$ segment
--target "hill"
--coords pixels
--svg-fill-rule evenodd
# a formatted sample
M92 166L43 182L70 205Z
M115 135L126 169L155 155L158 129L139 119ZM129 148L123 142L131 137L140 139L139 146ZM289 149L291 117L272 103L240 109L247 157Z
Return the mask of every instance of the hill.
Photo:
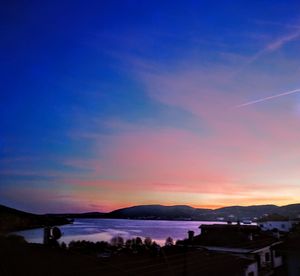
M189 206L183 205L168 206L158 205L143 205L139 206L135 206L116 210L107 214L108 217L117 218L145 219L166 219L170 220L189 219L195 219L193 220L199 219L202 215L207 214L212 210L208 209L197 209Z
M33 228L42 227L46 225L62 225L70 222L70 219L77 218L106 218L129 219L141 219L164 220L196 220L200 221L221 220L225 221L232 220L232 221L248 219L253 220L266 218L268 216L280 216L292 219L300 218L300 204L285 205L287 206L265 205L241 206L232 206L215 209L194 208L186 205L165 206L161 205L141 205L118 209L108 213L93 212L83 213L52 214L40 215L25 212L21 211L1 205L0 206L0 232L5 232Z
M279 208L279 212L277 212L281 215L285 215L291 217L296 217L300 218L300 204L291 204L289 205L284 206L280 207Z
M48 215L39 215L25 212L4 206L5 205L0 205L0 233L12 231L22 230L25 229L42 227L46 225L52 226L53 225L60 225L69 223L68 219L61 217L55 217Z
M114 218L146 219L156 219L179 220L239 220L260 218L272 214L276 214L292 218L296 218L300 217L300 204L293 204L280 207L275 205L264 205L242 206L232 206L216 209L207 209L195 208L184 205L167 206L159 205L142 205L119 209L106 214L105 217Z
M221 217L225 216L225 217L234 215L237 218L243 218L245 217L250 218L259 217L263 216L267 214L277 213L278 212L280 207L279 207L275 205L255 205L251 206L233 206L220 208L213 211L217 216Z

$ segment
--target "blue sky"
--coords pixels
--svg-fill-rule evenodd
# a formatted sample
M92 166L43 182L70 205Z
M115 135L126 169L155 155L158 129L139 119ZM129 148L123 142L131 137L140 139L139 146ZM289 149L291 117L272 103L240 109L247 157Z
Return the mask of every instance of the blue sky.
M299 180L296 165L300 161L296 151L299 121L299 94L295 94L237 111L224 111L243 103L300 88L299 77L299 49L300 27L298 11L300 5L297 1L201 1L47 1L8 1L2 10L0 18L2 31L0 81L0 201L4 204L34 212L105 210L135 204L157 203L166 204L189 204L195 206L209 206L212 198L217 198L216 207L233 204L253 204L268 203L285 204L299 201L295 194ZM233 137L228 137L228 130L236 133L237 145L232 144ZM273 195L264 196L269 187L275 187ZM208 186L216 187L217 192L209 191ZM182 159L182 163L173 163L174 158ZM171 172L181 171L180 175Z

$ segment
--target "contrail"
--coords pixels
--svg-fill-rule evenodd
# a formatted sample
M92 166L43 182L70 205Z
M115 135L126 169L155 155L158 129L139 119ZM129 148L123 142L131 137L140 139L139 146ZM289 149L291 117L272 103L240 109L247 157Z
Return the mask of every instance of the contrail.
M300 92L300 89L296 89L294 90L289 91L279 94L278 94L271 96L267 97L252 101L241 104L236 106L236 108L239 108L258 103L270 100L276 98L292 94Z

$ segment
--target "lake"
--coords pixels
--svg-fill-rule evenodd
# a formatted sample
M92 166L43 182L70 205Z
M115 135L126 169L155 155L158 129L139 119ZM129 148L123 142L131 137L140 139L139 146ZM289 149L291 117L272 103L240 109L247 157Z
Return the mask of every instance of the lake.
M148 220L109 219L75 219L73 224L59 226L63 234L62 238L58 241L68 243L73 240L84 240L96 242L97 241L110 241L112 237L119 236L123 237L125 240L139 236L140 238L150 237L159 244L163 245L167 237L172 237L174 241L181 239L187 238L187 232L190 230L194 231L196 235L200 233L199 226L203 224L225 223L224 222L178 221ZM29 242L36 243L42 243L43 239L43 228L36 229L27 230L16 232L16 234L21 235Z

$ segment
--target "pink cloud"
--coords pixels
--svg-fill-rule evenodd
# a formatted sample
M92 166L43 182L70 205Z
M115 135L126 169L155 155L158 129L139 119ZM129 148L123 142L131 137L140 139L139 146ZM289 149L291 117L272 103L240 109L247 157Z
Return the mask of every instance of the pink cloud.
M294 40L298 39L300 36L300 31L299 29L294 32L283 36L279 38L271 43L267 45L265 51L274 51L281 48L283 46L287 43Z

